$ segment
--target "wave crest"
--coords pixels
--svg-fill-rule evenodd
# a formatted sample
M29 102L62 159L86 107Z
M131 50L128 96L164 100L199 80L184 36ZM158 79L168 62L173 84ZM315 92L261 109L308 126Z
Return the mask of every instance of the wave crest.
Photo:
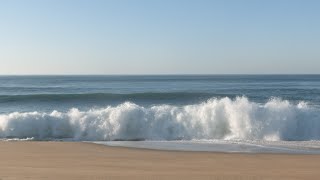
M105 108L97 109L92 109L88 111L81 111L75 108L71 109L67 112L62 112L54 111L50 113L38 112L17 112L0 115L0 138L19 138L54 139L71 138L75 140L178 140L205 139L223 139L260 140L320 140L320 112L318 108L310 107L305 103L293 104L288 101L275 98L270 100L264 104L259 104L250 101L245 97L238 97L233 100L227 97L219 99L211 99L205 102L198 104L182 106L164 105L157 105L145 107L129 102L124 103L117 106L109 106Z

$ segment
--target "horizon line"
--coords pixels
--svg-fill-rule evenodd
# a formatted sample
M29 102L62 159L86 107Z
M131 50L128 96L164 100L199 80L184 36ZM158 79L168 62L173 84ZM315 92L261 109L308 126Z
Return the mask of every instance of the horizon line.
M320 73L259 73L261 74L255 73L219 73L213 74L215 73L210 74L190 73L176 73L178 74L171 73L173 74L170 73L166 74L0 74L0 76L206 76L223 75L227 75L225 76L232 75L240 75L244 76L257 75L320 75Z

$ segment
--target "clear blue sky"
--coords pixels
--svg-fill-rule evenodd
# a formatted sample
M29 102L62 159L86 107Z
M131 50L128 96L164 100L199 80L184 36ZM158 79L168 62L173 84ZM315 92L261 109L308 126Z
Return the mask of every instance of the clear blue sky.
M65 0L0 0L0 74L222 74L236 74L295 73L320 73L320 1L314 0L197 0L190 1L182 0Z

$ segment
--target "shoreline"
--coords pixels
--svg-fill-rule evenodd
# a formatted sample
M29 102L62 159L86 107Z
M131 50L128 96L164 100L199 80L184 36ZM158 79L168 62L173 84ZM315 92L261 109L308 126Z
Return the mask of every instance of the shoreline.
M298 142L278 141L273 142L263 141L227 141L223 140L209 141L197 140L199 141L83 141L86 142L105 145L111 147L120 147L133 148L154 150L191 152L211 152L216 153L220 152L225 153L237 153L274 154L311 154L320 155L320 142L316 142L302 141Z
M240 153L206 152L172 151L155 150L120 147L113 147L85 142L24 141L0 141L0 180L21 179L187 179L291 179L317 179L320 175L320 155L292 154Z

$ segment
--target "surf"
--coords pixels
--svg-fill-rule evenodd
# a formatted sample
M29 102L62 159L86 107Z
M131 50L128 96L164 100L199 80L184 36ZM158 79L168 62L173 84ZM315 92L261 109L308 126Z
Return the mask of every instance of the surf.
M0 116L0 138L16 138L20 139L31 138L36 140L57 139L70 139L78 141L102 141L125 140L255 140L278 141L299 141L320 140L320 109L302 101L297 103L292 102L278 98L272 98L268 101L264 103L258 103L250 101L247 97L239 97L233 98L225 97L223 98L212 98L206 101L200 103L187 105L176 105L160 104L148 106L137 105L131 102L127 102L114 106L110 106L82 111L76 108L72 108L65 112L55 110L51 112L17 112L2 114Z

